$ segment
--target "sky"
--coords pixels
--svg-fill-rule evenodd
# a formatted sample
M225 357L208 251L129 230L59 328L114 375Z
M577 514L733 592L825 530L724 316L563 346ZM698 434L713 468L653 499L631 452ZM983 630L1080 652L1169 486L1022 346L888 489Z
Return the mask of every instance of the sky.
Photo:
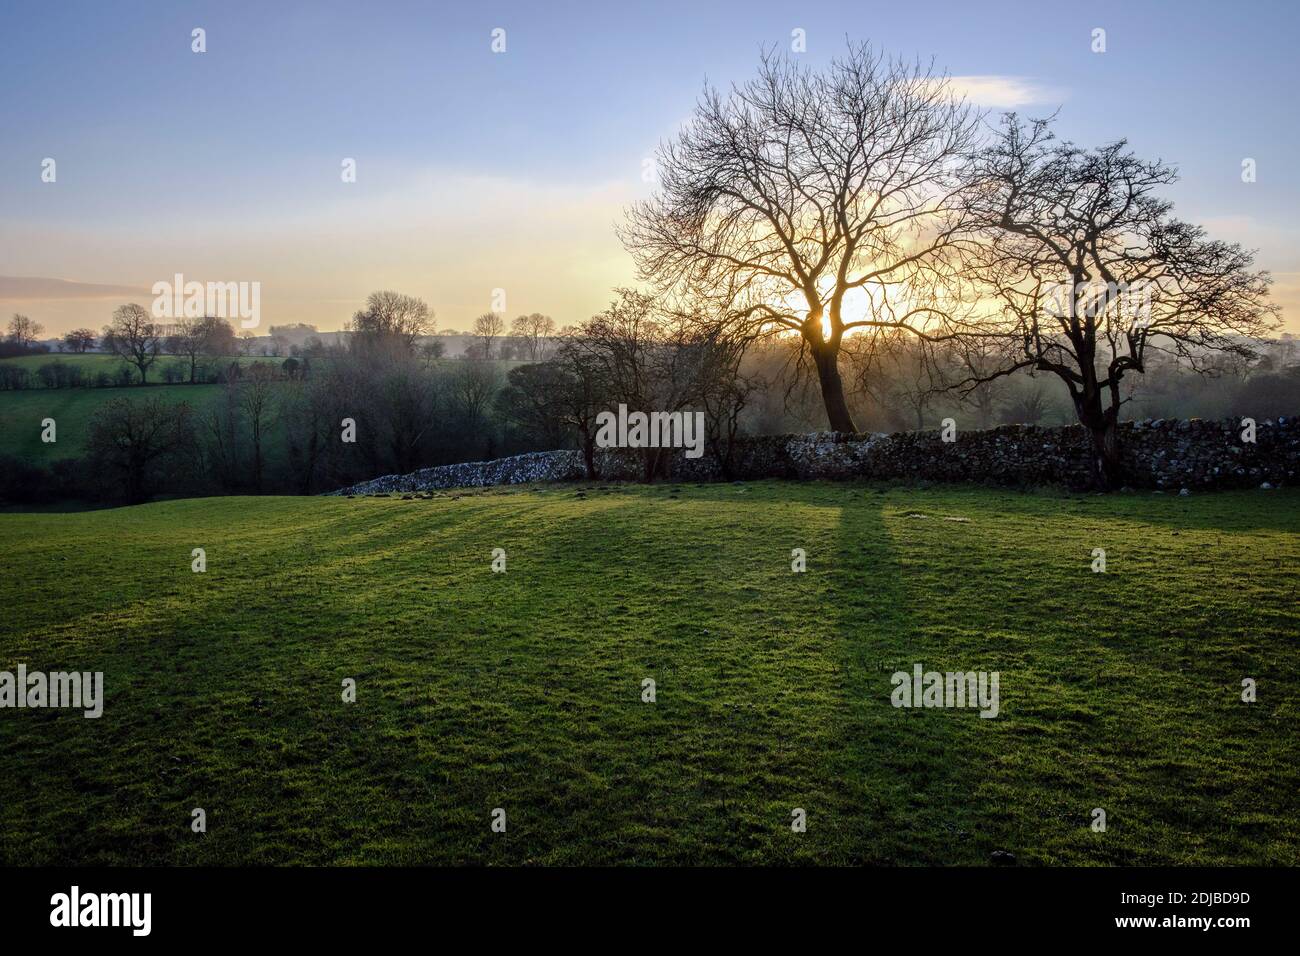
M1058 111L1057 134L1087 146L1127 137L1138 154L1175 163L1182 178L1168 193L1179 216L1259 251L1259 265L1273 271L1287 329L1300 332L1300 132L1296 123L1300 70L1294 51L1300 6L1292 2L893 3L855 2L449 3L381 2L3 2L0 6L0 317L21 310L56 335L82 324L98 330L123 301L151 302L151 285L179 273L188 280L260 282L262 327L298 322L339 330L372 290L391 287L429 302L440 330L468 328L475 316L497 306L509 317L539 311L568 326L605 307L615 286L635 283L634 266L613 232L626 204L649 193L642 165L688 116L706 81L723 87L752 76L764 47L790 48L792 30L804 30L809 66L824 64L850 41L869 41L891 54L935 60L981 106L1039 116ZM1244 158L1256 160L1256 182L1241 182ZM193 29L205 30L206 53L192 52ZM355 160L356 182L342 182L343 160ZM1106 30L1106 52L1092 52L1096 28ZM55 182L41 181L46 158L55 159ZM492 52L496 29L504 30L505 52Z

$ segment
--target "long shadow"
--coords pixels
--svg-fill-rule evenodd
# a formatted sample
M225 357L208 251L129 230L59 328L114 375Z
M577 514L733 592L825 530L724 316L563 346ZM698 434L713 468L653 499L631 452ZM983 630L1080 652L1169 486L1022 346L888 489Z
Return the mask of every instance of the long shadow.
M44 831L0 842L0 859L58 862L331 862L357 818L330 811L369 789L400 799L411 794L410 750L397 745L424 704L418 678L428 672L452 683L461 678L444 664L456 657L457 620L436 615L469 566L486 568L489 550L478 548L471 516L456 514L460 504L413 502L373 509L363 501L288 531L241 528L236 536L202 525L179 528L171 546L153 537L146 554L106 572L115 584L94 590L87 583L87 563L103 557L63 543L66 565L38 555L38 565L64 569L44 587L82 587L71 621L59 601L43 602L22 629L0 635L6 667L24 659L32 670L85 669L105 672L105 717L97 721L49 710L0 725L0 755L22 755L24 772L0 801L0 820L34 818L52 806L94 807L79 835L77 857L69 857L67 833ZM195 799L205 799L225 815L220 840L187 841L188 829L174 826ZM322 820L319 837L281 826L268 811L286 799ZM357 678L372 704L387 694L393 706L348 711L339 707L340 677ZM190 572L188 550L195 542L209 546L209 569L202 577ZM139 514L140 523L165 521L158 507ZM309 779L335 772L341 770L337 784ZM326 527L329 550L313 540ZM514 520L526 518L532 507L515 508ZM96 537L90 528L73 542Z
M551 792L531 812L551 823L528 834L530 858L551 862L812 863L834 864L979 862L988 859L983 840L962 844L970 826L971 761L963 753L961 727L979 719L973 711L899 710L890 706L890 674L918 662L943 666L936 642L915 631L901 571L877 502L856 489L814 486L797 492L755 485L741 491L728 486L621 490L605 501L595 494L582 505L588 513L552 524L542 553L528 557L548 569L548 578L520 594L510 616L554 621L560 611L578 619L582 626L550 633L544 646L520 632L509 641L509 664L498 670L503 722L522 734L519 764L473 775L466 796L528 789L527 778L545 777ZM808 571L791 572L791 549L806 550ZM512 858L483 838L480 851L501 862ZM656 681L656 703L642 703L642 680ZM806 812L807 832L791 829L796 808ZM563 715L581 719L566 729Z
M987 862L992 837L981 828L986 812L971 800L982 768L975 762L969 740L982 722L975 709L911 708L892 706L892 675L899 670L910 675L918 662L926 670L984 670L988 661L955 657L941 636L918 622L917 601L942 599L942 595L909 585L905 563L884 519L896 507L869 490L853 497L840 509L836 601L827 608L829 621L838 631L841 668L840 728L826 767L835 780L834 796L844 818L846 862L886 864L959 864ZM951 615L964 615L961 607L950 607Z
M535 552L520 554L510 573L519 576L520 590L501 594L501 612L519 625L502 639L501 662L491 673L503 709L488 734L516 733L516 762L470 772L463 781L466 798L485 800L491 792L530 793L529 817L538 822L515 851L481 840L475 852L497 861L526 858L548 862L699 863L810 861L821 858L837 831L817 794L834 784L825 775L825 754L837 746L839 661L832 629L821 626L819 591L830 577L790 572L790 548L803 545L824 570L833 564L829 549L837 518L834 509L799 501L757 509L727 486L674 492L671 487L619 490L582 499L567 491ZM791 832L791 810L805 806L815 822L804 835ZM643 701L644 680L655 680L655 703Z

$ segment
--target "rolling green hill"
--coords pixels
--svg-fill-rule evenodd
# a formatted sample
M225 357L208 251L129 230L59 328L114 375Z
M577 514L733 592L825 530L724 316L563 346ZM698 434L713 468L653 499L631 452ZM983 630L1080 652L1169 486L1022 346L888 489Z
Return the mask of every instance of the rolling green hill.
M1108 497L768 482L742 485L516 489L405 499L234 498L178 501L80 514L0 514L0 669L103 670L106 704L99 720L56 710L0 710L0 864L498 863L859 863L983 865L999 849L1023 864L1300 864L1300 710L1299 493L1290 491ZM970 709L893 708L891 673L924 669L1000 672L1000 714L991 720ZM791 549L806 549L807 573L791 573ZM1258 702L1242 703L1242 678L1258 681ZM206 809L208 832L191 832L191 809ZM190 571L194 547L206 548L207 572ZM1094 548L1107 549L1107 573L1091 572ZM1094 807L1107 811L1107 832L1090 829ZM507 833L489 828L496 807L507 811ZM791 832L793 809L806 810L807 832ZM493 548L506 550L506 572L490 570ZM344 680L356 680L356 703L340 699ZM642 702L646 678L655 680L655 703Z
M33 377L41 366L55 361L82 367L84 375L93 376L103 371L113 375L122 367L130 368L138 378L138 372L124 360L117 355L102 353L45 353L0 359L0 364L14 365L26 368ZM162 370L164 366L174 364L182 366L188 375L189 361L185 356L163 355L149 368L150 384L162 382ZM256 356L233 356L217 359L207 359L208 363L217 362L227 366L230 362L238 362L244 365L259 361L279 364L285 359ZM34 380L32 385L37 388L40 383Z
M150 370L151 384L147 387L92 388L88 387L49 389L38 387L0 392L0 454L14 455L45 466L58 459L77 457L83 452L87 426L94 411L104 403L120 398L162 397L175 402L188 401L198 412L217 395L220 387L216 385L163 385L161 373L162 365L180 363L188 369L187 359L164 355ZM79 354L50 353L0 359L0 363L23 366L34 376L40 366L55 361L82 367L84 375L93 376L101 372L112 374L127 364L117 356L97 353ZM41 442L41 420L53 417L57 425L57 441L51 445ZM280 362L284 360L247 357L219 359L223 362L239 361L245 365L255 361Z
M134 401L157 397L176 403L187 402L198 412L219 395L222 385L151 385L147 387L36 389L0 392L0 453L18 456L39 464L47 465L56 460L80 456L83 452L89 423L95 411L106 402L122 398ZM41 442L42 420L49 417L56 421L56 443Z
M4 358L0 359L0 364L18 366L26 369L34 376L38 368L51 362L59 361L69 365L76 365L82 368L83 374L92 375L103 371L113 374L121 367L126 367L125 361L116 355L101 353L45 353ZM171 357L163 357L159 362L177 360Z

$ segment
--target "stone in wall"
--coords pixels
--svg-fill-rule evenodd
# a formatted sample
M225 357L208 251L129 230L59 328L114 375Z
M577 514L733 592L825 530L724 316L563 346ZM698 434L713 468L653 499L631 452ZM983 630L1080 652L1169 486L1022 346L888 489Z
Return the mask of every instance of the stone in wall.
M738 480L781 479L814 480L889 479L987 483L1014 486L1059 485L1085 488L1090 482L1091 442L1082 426L1050 427L1006 425L991 430L958 432L954 442L942 442L938 431L865 434L820 433L742 438L733 450L730 477ZM1287 417L1257 422L1255 444L1241 442L1241 420L1146 420L1119 425L1127 483L1134 488L1179 491L1294 483L1300 466L1300 418ZM490 461L437 466L408 474L386 476L345 488L333 494L374 494L543 482L582 481L588 477L579 451L532 452ZM624 449L601 449L595 454L599 481L638 481L644 476L641 452ZM680 450L671 453L668 477L678 481L715 481L727 479L715 455L688 460Z

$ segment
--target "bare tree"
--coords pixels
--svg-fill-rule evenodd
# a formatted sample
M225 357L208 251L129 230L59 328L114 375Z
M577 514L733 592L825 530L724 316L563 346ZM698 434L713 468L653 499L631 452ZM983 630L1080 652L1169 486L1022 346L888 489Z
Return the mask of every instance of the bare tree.
M606 374L606 366L586 346L578 329L569 329L564 333L554 361L563 374L557 392L557 404L561 420L576 431L588 479L593 480L598 477L595 461L595 441L598 430L597 421L598 415L609 407L612 390Z
M687 128L659 151L657 195L630 208L620 236L638 264L642 278L667 291L714 297L732 322L765 335L797 334L817 374L829 424L835 431L855 431L837 362L845 336L857 329L889 327L926 335L946 318L943 300L931 291L946 274L946 259L961 235L955 217L956 163L974 142L978 117L954 95L946 79L919 65L887 60L868 46L852 46L825 71L816 72L770 54L764 57L757 78L724 94L707 87Z
M491 362L468 359L455 364L450 373L448 387L451 405L458 419L457 424L473 447L479 449L481 454L490 457L495 445L495 429L488 417L501 383L500 367Z
M203 320L206 324L204 331L202 343L202 354L209 358L220 358L236 355L239 349L237 336L234 328L229 321L218 317L210 317Z
M265 363L254 362L242 377L238 395L240 406L249 424L252 449L253 489L261 492L264 467L263 436L270 423L271 413L275 399L275 377L273 368Z
M926 429L926 418L945 383L936 351L900 330L883 330L875 337L867 359L858 369L863 389L886 411L891 427L896 423L920 431Z
M228 373L222 375L218 394L204 408L200 423L207 437L207 468L227 491L236 489L243 484L240 449L240 431L242 413L240 399L240 381L237 375ZM232 368L238 372L237 362Z
M701 336L693 321L694 312L664 309L653 295L620 288L609 307L578 327L570 342L601 370L599 377L610 404L625 404L632 410L669 412L682 411L699 398L700 384L699 374L700 350L693 348ZM641 449L645 481L662 472L668 461L669 449L650 447Z
M168 337L168 344L174 353L187 357L189 361L189 379L190 384L195 384L199 357L213 354L213 345L229 336L233 337L233 330L225 320L215 317L202 317L200 318L182 318L177 320L175 333Z
M1209 240L1202 228L1173 218L1171 202L1156 196L1156 190L1176 180L1176 170L1161 162L1138 159L1122 140L1090 151L1054 139L1047 121L1024 122L1010 114L997 141L980 154L973 168L968 207L982 228L975 261L985 294L995 301L971 331L976 337L999 337L1009 356L995 373L968 376L963 388L1025 368L1053 373L1066 384L1078 418L1092 436L1094 475L1100 487L1112 487L1123 481L1117 423L1124 397L1120 386L1127 372L1143 373L1150 357L1166 353L1204 372L1212 355L1252 355L1256 340L1277 325L1277 307L1267 302L1270 277L1252 270L1255 255L1235 244Z
M388 290L373 292L368 296L365 309L356 312L352 319L350 329L354 334L353 341L370 345L385 341L396 341L408 351L413 349L417 339L433 330L433 313L423 300Z
M8 324L8 338L22 348L28 350L44 332L43 325L22 314L15 313Z
M1008 384L1007 378L993 374L1002 366L1005 352L996 338L972 337L965 340L946 343L945 358L956 367L958 375L970 380L970 385L961 390L962 402L975 408L977 428L984 429L991 427L997 407L1006 396Z
M567 418L566 392L573 384L568 372L558 360L518 365L507 372L507 383L497 395L494 404L498 416L509 423L530 443L544 449L558 449L570 446L574 430Z
M419 465L421 451L438 424L438 381L427 366L415 356L409 356L405 361L393 363L381 371L373 385L380 400L377 415L383 422L392 460L398 472L409 472Z
M705 413L705 443L718 464L724 478L730 480L735 473L735 453L741 432L741 417L755 392L766 384L759 375L743 372L743 364L749 343L748 339L710 334L693 342L688 346L696 355L696 381L699 400Z
M127 500L133 503L145 500L161 478L160 468L169 458L192 450L194 438L191 409L187 403L172 404L156 397L138 399L117 398L105 403L94 415L88 428L87 455L99 473L119 476Z
M492 344L495 338L501 335L504 330L504 320L498 313L490 312L481 315L476 318L473 325L472 334L478 339L482 349L482 358L486 360L492 358Z
M329 390L329 382L300 379L280 385L280 419L283 426L286 463L298 494L305 495L311 492L332 437L334 423L339 419L332 417L333 397Z
M1047 411L1049 403L1045 387L1038 380L1023 385L1022 390L1007 401L1004 407L1004 415L1011 423L1036 424L1041 421Z
M104 330L103 343L108 350L134 365L139 371L141 384L147 384L147 373L160 354L162 344L158 330L147 310L138 304L131 303L119 307L114 311L112 321Z
M73 330L65 335L63 341L66 348L69 352L80 354L84 353L93 348L96 342L96 335L93 330L84 327Z
M512 333L523 342L529 361L535 363L542 359L547 337L553 336L556 327L553 318L537 313L517 317L512 324Z

